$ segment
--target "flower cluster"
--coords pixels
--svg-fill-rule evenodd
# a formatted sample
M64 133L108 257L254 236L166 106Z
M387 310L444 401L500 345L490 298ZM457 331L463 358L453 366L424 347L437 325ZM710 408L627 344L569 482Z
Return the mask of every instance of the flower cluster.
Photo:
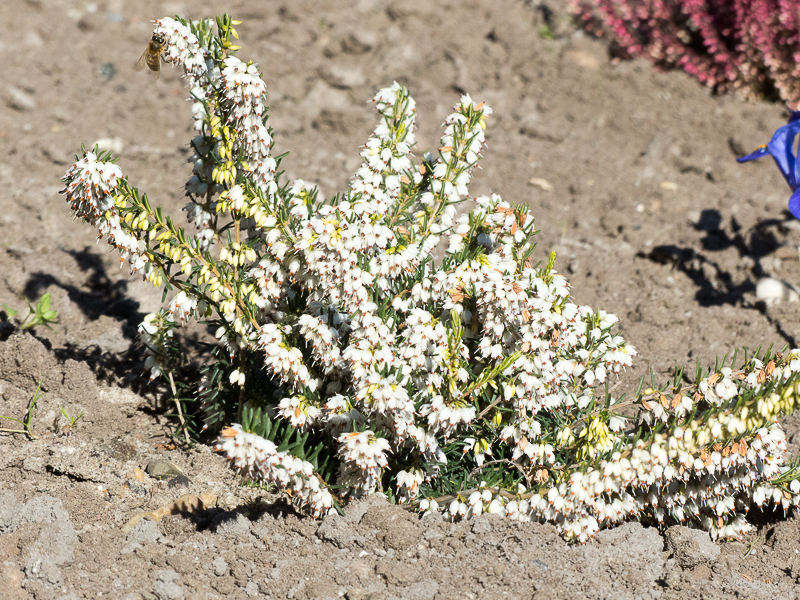
M717 91L740 90L751 96L777 93L781 99L794 103L800 101L800 65L797 60L797 48L800 43L800 3L796 0L722 0L711 3L698 0L681 0L675 3L656 0L569 0L573 11L589 32L599 35L608 33L626 56L646 56L659 67L683 69Z
M349 489L349 495L358 496L375 491L380 481L382 471L389 465L385 454L392 449L387 439L376 437L372 431L357 432L353 431L339 436L339 454L342 460L340 468L340 481Z
M280 489L291 493L293 499L301 507L308 506L312 513L318 517L327 513L333 505L333 498L327 488L314 473L314 468L311 463L297 458L286 452L279 452L275 444L254 434L243 431L241 425L234 425L225 429L221 433L215 449L225 454L232 466L243 475L268 483L277 485Z
M738 537L749 527L743 517L752 500L787 506L796 503L800 473L789 466L777 417L797 408L798 353L750 358L741 369L721 365L685 386L679 377L659 390L641 390L630 399L614 398L605 388L609 379L630 365L637 351L615 332L616 316L571 302L568 281L555 271L555 255L537 263L533 216L495 194L474 198L474 208L458 213L483 150L490 108L465 94L447 118L437 151L414 162L415 102L397 82L375 94L378 124L361 152L363 161L345 192L326 201L309 181L279 182L279 158L271 157L272 131L267 127L266 88L256 67L233 56L234 22L224 15L212 33L208 22L174 25L167 54L184 66L198 104L193 177L186 186L193 232L178 227L125 180L115 164L89 153L65 175L67 201L122 251L148 265L150 282L175 289L167 309L141 326L152 375L172 375L170 363L160 358L166 331L196 319L213 327L217 342L197 390L208 428L236 420L243 424L223 428L216 446L243 474L279 488L318 516L340 501L380 491L423 512L444 510L449 520L486 512L554 523L566 537L584 542L599 529L630 519L693 523L723 537ZM206 76L194 73L199 55L206 57ZM120 232L108 233L107 220L114 219Z
M183 67L188 75L197 79L207 72L206 58L207 53L195 34L189 26L178 20L166 17L155 21L156 25L153 35L162 35L165 40L165 49L162 53L162 57L165 61Z
M173 330L165 321L169 319L169 315L161 311L157 313L149 313L138 326L137 337L138 344L144 348L143 352L145 359L144 370L150 372L150 381L158 378L169 369L171 361L170 357L173 340Z
M260 76L256 65L243 63L237 57L229 57L224 60L222 74L223 97L229 111L227 125L234 131L225 156L229 158L227 171L221 169L217 178L224 181L227 177L232 181L236 180L235 168L230 158L238 149L247 163L245 169L251 172L256 184L271 196L275 192L274 177L277 162L271 157L272 138L264 122L265 110L266 87Z
M119 210L119 187L124 181L121 169L113 162L101 160L96 152L84 152L84 156L68 171L63 180L67 185L63 191L74 214L96 228L99 233L99 238L105 237L109 243L120 252L122 262L129 260L132 273L142 271L146 274L150 273L149 266L143 243L136 231L145 226L145 222L132 218L125 223L128 214L123 217Z
M753 434L745 435L761 422L761 415L747 422L747 407L738 413L710 419L708 424L693 420L665 435L656 433L648 443L641 439L624 446L585 470L576 472L559 484L530 491L521 490L515 495L484 488L471 494L467 505L457 497L452 500L445 515L452 519L488 512L504 514L513 519L554 522L566 537L586 542L601 527L647 516L659 523L695 523L709 531L713 538L739 538L753 527L743 517L752 502L760 506L767 500L784 509L799 505L800 480L785 463L785 435L776 423L756 429ZM780 395L772 394L754 408L762 414L775 415L773 404L782 404L781 409L791 411L797 407L797 384ZM419 507L428 511L438 509L428 503Z

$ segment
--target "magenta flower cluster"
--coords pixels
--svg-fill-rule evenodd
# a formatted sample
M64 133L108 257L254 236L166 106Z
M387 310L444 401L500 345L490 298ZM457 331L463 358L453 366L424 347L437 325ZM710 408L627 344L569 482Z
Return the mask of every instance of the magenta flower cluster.
M683 69L717 92L739 90L751 97L767 96L793 103L800 101L800 0L567 0L587 31L599 36L608 35L612 37L619 54L624 57L646 56L657 66L668 69L677 68Z

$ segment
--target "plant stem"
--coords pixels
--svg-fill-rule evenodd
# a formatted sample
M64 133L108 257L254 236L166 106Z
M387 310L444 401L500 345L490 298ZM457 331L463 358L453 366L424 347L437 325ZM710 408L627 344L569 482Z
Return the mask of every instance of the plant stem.
M177 397L177 392L173 376L171 370L168 374L171 390L173 395L173 399L176 405L179 419L179 421L183 429L184 434L187 445L189 445L190 441L187 430L185 420L183 415L181 403Z
M37 440L38 436L34 435L31 431L26 429L24 430L10 429L4 428L0 428L0 432L6 433L10 433L14 434L19 433L28 435L32 440ZM6 416L1 418L7 418Z

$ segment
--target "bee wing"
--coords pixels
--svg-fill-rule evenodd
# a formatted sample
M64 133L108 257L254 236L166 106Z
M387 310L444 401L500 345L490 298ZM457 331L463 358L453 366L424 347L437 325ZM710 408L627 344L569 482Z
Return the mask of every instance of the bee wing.
M146 58L148 50L148 48L145 48L145 50L142 54L138 61L136 62L135 67L134 66L136 72L143 70L146 64Z
M151 70L153 70L154 71L155 79L158 80L160 75L160 69L161 65L160 62L160 58L155 64L155 68Z

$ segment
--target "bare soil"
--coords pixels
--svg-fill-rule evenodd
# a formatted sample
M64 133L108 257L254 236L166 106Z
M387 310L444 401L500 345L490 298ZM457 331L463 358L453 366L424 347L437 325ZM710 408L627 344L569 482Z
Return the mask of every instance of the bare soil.
M418 154L435 146L442 121L463 92L492 105L487 152L471 193L497 192L510 201L529 204L540 232L539 259L556 250L557 269L569 276L576 300L618 314L621 330L642 355L613 392L622 395L651 370L662 380L678 365L708 364L739 347L798 345L797 303L758 303L754 285L763 276L798 282L797 223L786 212L789 190L772 164L736 165L734 158L766 141L787 116L779 105L746 103L734 96L714 97L683 73L656 73L646 61L613 62L605 45L574 31L556 0L544 7L524 1L271 1L196 2L29 0L0 3L0 55L4 73L0 104L0 301L19 309L49 291L60 319L54 330L19 331L4 326L0 343L0 415L21 417L40 383L42 395L32 415L37 440L0 433L0 599L359 598L522 598L539 600L577 598L799 598L800 532L796 515L753 514L759 529L742 541L712 544L707 535L678 528L661 531L635 523L602 533L586 546L567 546L550 526L483 518L454 525L416 517L377 498L350 507L346 515L317 522L239 482L208 446L177 446L157 388L140 379L142 363L133 343L140 318L159 307L160 293L128 275L91 229L69 218L58 181L81 146L109 137L118 145L119 164L133 182L180 219L191 125L180 74L167 67L158 81L132 68L149 39L153 18L177 13L195 19L227 11L241 19L242 58L258 62L268 86L277 151L292 151L282 165L288 177L317 181L327 196L345 188L375 121L369 98L395 79L409 86L419 106ZM150 460L170 460L185 476L161 482L143 472ZM797 418L784 421L792 448L800 446ZM81 419L70 429L60 409Z

